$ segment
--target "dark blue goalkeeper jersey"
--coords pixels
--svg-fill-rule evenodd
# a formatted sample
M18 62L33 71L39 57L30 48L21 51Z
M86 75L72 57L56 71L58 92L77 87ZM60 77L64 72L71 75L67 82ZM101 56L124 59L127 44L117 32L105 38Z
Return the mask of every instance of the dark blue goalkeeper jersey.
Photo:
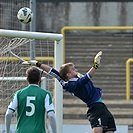
M93 103L98 101L101 97L102 93L102 89L98 88L95 87L90 79L90 75L88 74L87 74L82 77L73 78L71 79L67 82L64 81L61 77L58 71L53 68L52 68L49 73L51 75L57 79L61 84L63 87L63 89L73 94L84 102L85 102L88 107Z

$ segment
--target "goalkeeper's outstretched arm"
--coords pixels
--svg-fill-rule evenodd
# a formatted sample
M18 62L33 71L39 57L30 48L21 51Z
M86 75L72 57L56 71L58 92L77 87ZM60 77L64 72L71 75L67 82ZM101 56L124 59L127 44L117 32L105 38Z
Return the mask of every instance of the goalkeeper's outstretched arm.
M41 64L40 66L40 68L44 70L48 73L49 73L49 71L53 68L45 64ZM35 66L39 67L38 65Z
M37 61L36 66L39 67L45 71L50 75L57 79L60 83L62 86L63 84L64 86L65 82L61 77L58 71L55 69L45 64L43 64L39 62L38 63Z
M30 60L32 61L26 61L22 64L29 64L33 66L36 66L40 68L46 72L50 75L57 79L61 84L62 86L65 82L61 77L58 71L55 69L47 65L35 60Z
M94 58L94 64L92 68L88 71L89 75L93 76L95 72L99 66L102 54L102 51L98 52Z
M40 62L33 60L35 61L29 61L28 63L32 65L34 65L42 69L52 76L56 78L61 84L64 84L65 81L62 79L58 71L51 67L45 64L43 64ZM99 66L102 54L102 51L98 52L94 58L94 65L93 66L88 72L89 75L93 76L96 70Z

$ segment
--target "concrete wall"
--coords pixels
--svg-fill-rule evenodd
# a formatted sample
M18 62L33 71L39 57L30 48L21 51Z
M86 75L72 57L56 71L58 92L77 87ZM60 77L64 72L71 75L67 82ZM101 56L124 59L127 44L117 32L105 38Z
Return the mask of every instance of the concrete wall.
M133 10L133 2L117 2L119 3L113 2L86 2L78 2L80 3L72 2L70 3L64 2L60 3L47 3L37 4L37 30L42 31L60 32L61 28L65 26L132 26L133 24L133 14L132 16Z
M50 32L60 32L63 27L66 26L132 26L133 24L133 2L59 2L61 3L53 2L55 3L47 2L49 3L41 2L37 2L36 11L36 13L37 31ZM25 6L26 6L30 7L29 2L0 2L0 28L9 29L27 30L29 29L29 25L22 25L18 20L16 16L17 13L19 9Z

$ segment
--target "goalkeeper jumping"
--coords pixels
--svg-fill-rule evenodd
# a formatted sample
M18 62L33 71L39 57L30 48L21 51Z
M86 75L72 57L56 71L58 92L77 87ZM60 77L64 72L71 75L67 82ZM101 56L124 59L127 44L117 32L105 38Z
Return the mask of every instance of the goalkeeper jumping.
M100 88L96 88L93 84L91 80L92 77L96 71L99 66L102 54L102 51L101 51L99 52L98 52L94 59L94 64L93 66L84 76L80 77L78 76L78 72L73 63L69 63L63 64L60 68L59 72L53 68L52 68L49 66L41 63L37 61L29 61L28 63L32 64L30 65L35 65L46 71L46 72L54 77L59 81L62 86L64 90L74 94L77 97L82 100L86 104L88 108L87 115L88 119L90 122L92 129L92 133L114 133L115 130L116 132L116 127L113 115L111 113L103 102L101 98L102 93L102 89Z

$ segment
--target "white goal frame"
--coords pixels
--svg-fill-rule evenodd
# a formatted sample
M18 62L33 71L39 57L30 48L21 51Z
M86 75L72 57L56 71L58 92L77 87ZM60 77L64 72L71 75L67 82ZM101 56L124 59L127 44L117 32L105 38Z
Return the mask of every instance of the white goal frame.
M22 38L26 38L40 40L38 39L43 40L50 40L54 41L54 68L58 70L59 68L63 63L63 36L62 34L50 33L34 32L26 31L10 30L0 29L0 37L7 37ZM56 79L55 81L55 109L57 125L57 131L58 133L62 133L63 131L63 91L62 87Z

